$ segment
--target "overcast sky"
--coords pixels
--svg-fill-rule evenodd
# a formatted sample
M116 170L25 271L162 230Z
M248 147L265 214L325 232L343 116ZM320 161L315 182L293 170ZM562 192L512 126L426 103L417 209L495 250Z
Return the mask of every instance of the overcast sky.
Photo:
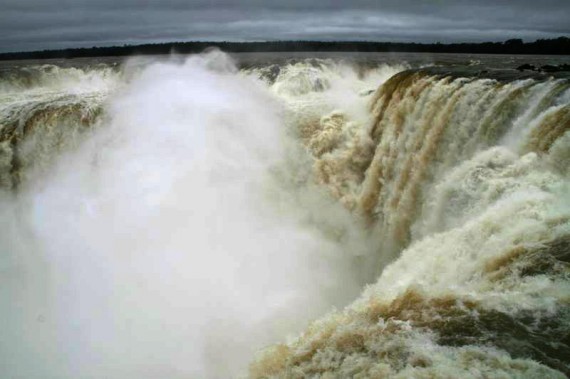
M222 40L243 41L307 39L318 40L355 40L441 42L498 40L517 38L529 40L570 35L570 0L385 0L326 1L322 0L239 1L215 0L0 0L0 52L177 41L200 40L217 41Z

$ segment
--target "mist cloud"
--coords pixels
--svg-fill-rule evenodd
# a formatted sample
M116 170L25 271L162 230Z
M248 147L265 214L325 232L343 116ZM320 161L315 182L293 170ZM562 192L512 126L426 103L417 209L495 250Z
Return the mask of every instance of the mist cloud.
M367 265L363 258L372 246L347 210L312 187L288 184L300 179L303 160L290 167L284 163L304 156L292 153L282 118L282 106L260 81L235 74L237 69L228 57L215 51L180 62L153 62L108 101L106 122L77 149L65 153L51 169L13 198L0 193L0 219L5 226L0 231L0 269L4 269L0 300L3 326L0 341L0 368L5 377L48 378L147 378L231 378L244 369L256 350L300 332L311 319L351 301L361 290Z

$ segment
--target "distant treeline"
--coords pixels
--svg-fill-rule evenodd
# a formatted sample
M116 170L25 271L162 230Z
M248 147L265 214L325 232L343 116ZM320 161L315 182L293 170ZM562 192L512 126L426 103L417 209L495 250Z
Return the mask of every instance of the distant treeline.
M184 54L200 52L209 47L215 46L226 52L368 52L409 52L495 54L537 54L570 55L570 38L564 37L553 39L541 39L525 44L522 39L511 39L504 42L462 43L442 44L376 42L362 41L279 41L257 42L179 42L155 44L129 45L106 47L79 48L59 50L48 50L29 52L6 53L0 54L0 60L21 59L77 58L84 57L147 55L155 55L175 53Z

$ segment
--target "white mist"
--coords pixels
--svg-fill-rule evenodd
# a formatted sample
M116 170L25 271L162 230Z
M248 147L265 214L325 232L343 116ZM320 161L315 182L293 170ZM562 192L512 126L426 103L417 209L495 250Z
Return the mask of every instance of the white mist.
M179 63L152 63L107 102L105 122L77 150L64 154L54 168L2 205L4 227L0 247L9 252L3 259L4 272L21 273L5 279L0 301L7 327L0 345L7 377L44 378L140 378L235 377L246 368L256 350L302 330L310 320L337 306L342 306L357 295L362 284L354 255L363 254L365 239L353 225L348 213L301 180L299 186L279 181L291 177L284 162L302 158L291 156L280 106L263 84L236 74L236 68L227 56L215 52ZM317 229L320 217L328 231Z

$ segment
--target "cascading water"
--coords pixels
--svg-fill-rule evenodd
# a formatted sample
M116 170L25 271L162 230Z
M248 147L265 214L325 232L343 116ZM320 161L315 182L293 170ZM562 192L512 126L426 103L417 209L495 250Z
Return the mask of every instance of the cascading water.
M74 68L65 69L52 65L40 65L0 73L0 186L5 187L16 187L24 175L28 175L37 167L47 164L61 150L71 146L77 142L77 135L82 133L94 123L101 111L102 103L111 91L117 89L119 74L112 68L105 66L92 70L85 70Z
M335 195L368 220L370 233L377 238L381 264L396 260L385 268L376 283L368 287L357 301L342 312L332 314L316 322L295 342L270 349L251 366L252 377L442 377L562 377L570 373L570 321L568 269L570 261L570 188L568 183L570 148L570 84L566 79L541 81L525 80L503 83L493 80L431 75L426 71L402 71L380 87L371 100L371 120L360 127L367 131L347 140L340 136L353 128L338 113L323 118L314 135L330 132L327 124L338 119L336 132L344 143L326 144L326 155L313 148L315 175Z
M322 58L238 68L228 56L215 51L199 56L83 68L33 65L0 73L0 209L3 226L0 231L0 303L5 330L0 333L0 371L7 377L37 378L252 377L405 378L442 377L563 377L570 373L570 282L567 275L570 258L570 83L564 78L532 78L501 80L449 73L405 63L356 66Z

